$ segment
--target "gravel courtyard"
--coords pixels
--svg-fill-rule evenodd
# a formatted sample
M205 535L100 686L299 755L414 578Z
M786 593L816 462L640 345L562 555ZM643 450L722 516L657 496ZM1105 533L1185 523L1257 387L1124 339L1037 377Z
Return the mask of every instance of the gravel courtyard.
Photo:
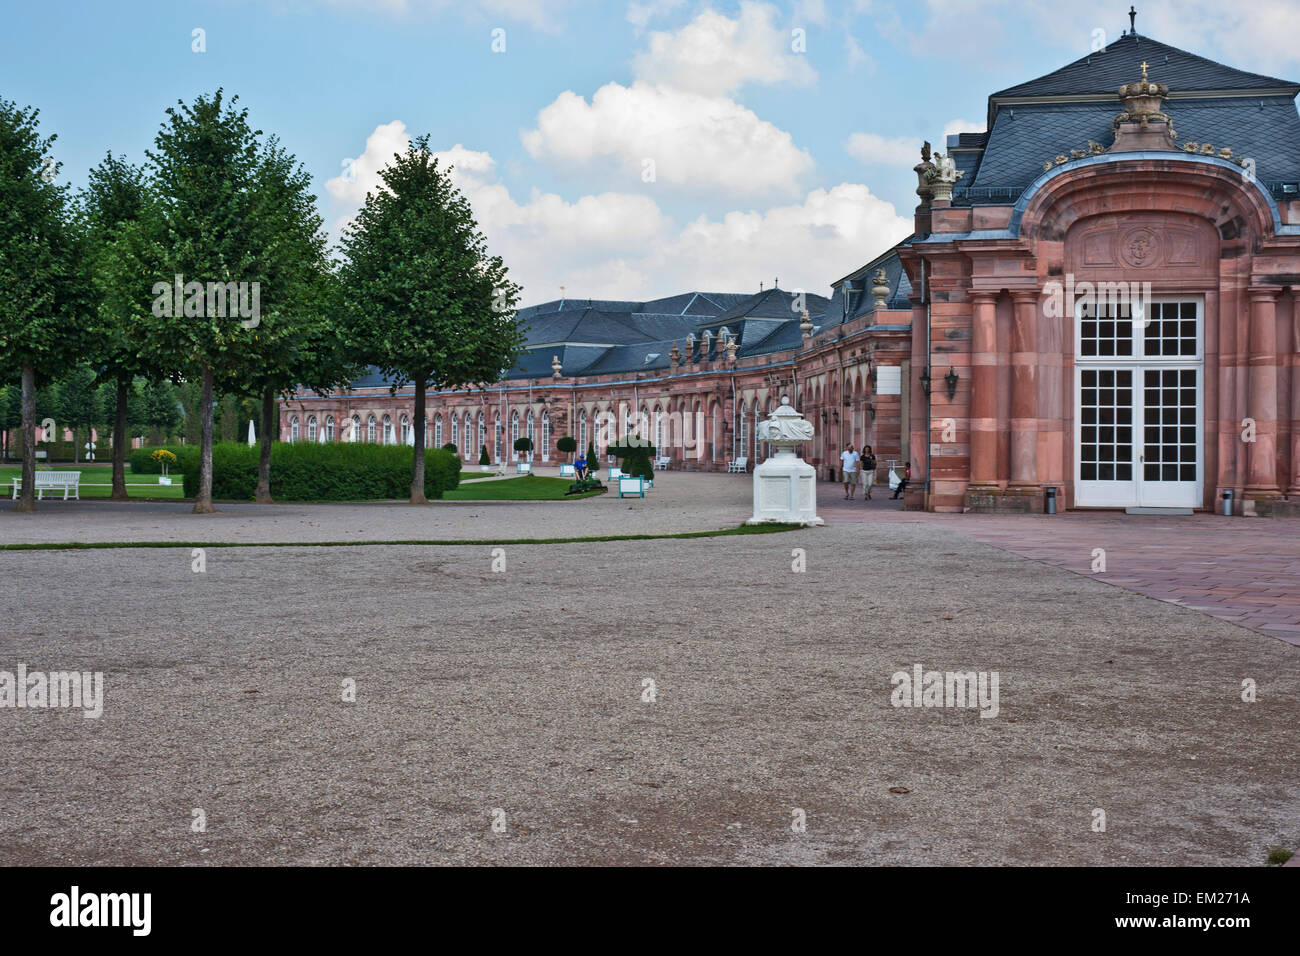
M771 535L539 545L212 548L195 574L189 548L1 551L0 669L103 671L104 715L86 720L78 710L0 710L0 864L879 864L1262 864L1270 845L1300 845L1300 648L1177 605L1155 600L967 538L953 521L904 521L892 513L881 521L828 519L827 527ZM544 537L733 527L747 512L748 482L720 476L666 475L647 499L511 504L223 507L223 515L198 518L170 505L46 504L35 517L0 511L0 541L305 541ZM973 709L893 707L891 674L924 670L998 672L998 715ZM1245 679L1257 682L1257 702L1242 702ZM194 832L195 810L203 810L207 832Z

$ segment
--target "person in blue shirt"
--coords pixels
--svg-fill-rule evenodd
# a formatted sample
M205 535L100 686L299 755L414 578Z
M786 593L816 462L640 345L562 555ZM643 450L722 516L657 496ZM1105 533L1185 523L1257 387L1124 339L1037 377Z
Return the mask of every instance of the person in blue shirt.
M582 480L586 478L587 463L584 455L579 455L574 462L575 473L578 480Z

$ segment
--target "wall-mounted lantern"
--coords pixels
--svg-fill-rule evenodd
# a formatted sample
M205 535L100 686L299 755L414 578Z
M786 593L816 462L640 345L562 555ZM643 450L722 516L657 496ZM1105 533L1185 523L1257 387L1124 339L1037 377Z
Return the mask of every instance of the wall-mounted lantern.
M947 375L944 378L948 397L950 401L954 399L959 379L958 375L950 365Z

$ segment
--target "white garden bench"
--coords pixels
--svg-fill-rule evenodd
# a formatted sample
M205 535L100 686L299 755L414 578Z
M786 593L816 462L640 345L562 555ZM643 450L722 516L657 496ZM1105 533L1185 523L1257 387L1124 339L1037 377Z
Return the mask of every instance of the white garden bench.
M44 490L50 490L52 494L57 490L63 490L63 500L68 500L68 494L71 490L73 498L79 500L79 481L82 473L74 471L47 471L34 473L34 487L38 500L42 499ZM17 499L21 490L21 477L14 477L12 484L12 498Z
M610 465L608 471L608 478L611 480L617 480L625 476L620 467Z
M728 462L727 473L747 473L747 457L739 457Z
M643 478L624 475L618 478L618 498L630 495L634 495L644 498L647 483Z
M574 465L570 464L561 464L559 467L559 477L576 477L576 471Z
M668 469L671 460L670 456L662 456L655 459L654 466L655 470L663 471Z

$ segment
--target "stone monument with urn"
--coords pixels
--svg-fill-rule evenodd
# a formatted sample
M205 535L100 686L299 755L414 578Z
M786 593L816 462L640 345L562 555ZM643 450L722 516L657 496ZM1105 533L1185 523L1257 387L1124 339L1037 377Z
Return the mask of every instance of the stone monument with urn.
M816 514L816 473L813 467L794 454L794 447L813 440L815 427L790 406L788 397L783 396L779 407L775 409L769 418L757 425L757 441L766 442L775 449L775 454L756 467L753 473L753 516L746 524L789 523L809 526L825 524Z

